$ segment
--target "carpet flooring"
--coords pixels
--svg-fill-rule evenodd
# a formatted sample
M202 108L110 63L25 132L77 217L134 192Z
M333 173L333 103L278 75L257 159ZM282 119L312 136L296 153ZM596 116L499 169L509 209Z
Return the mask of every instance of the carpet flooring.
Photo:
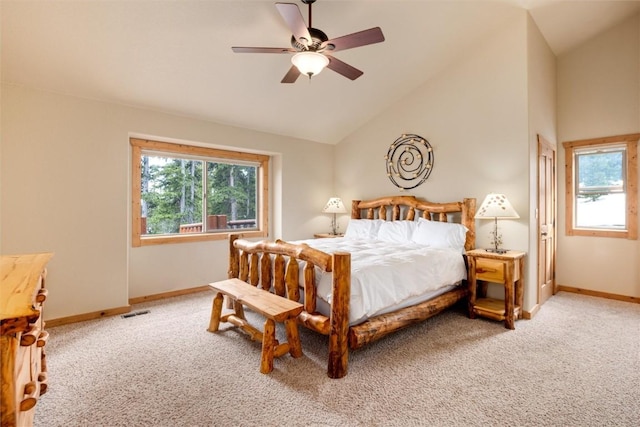
M453 309L351 353L348 376L335 381L326 376L327 338L300 327L304 356L295 360L288 355L275 359L273 372L265 376L259 372L260 344L227 325L217 334L207 332L212 293L205 292L137 305L133 310L149 312L128 318L114 317L51 328L46 348L49 376L49 390L36 405L35 427L114 426L575 426L640 426L640 305L561 292L549 300L532 320L517 320L515 331L505 329L502 323L484 319L468 319L463 310ZM258 326L263 321L250 311L247 316ZM279 324L278 333L284 340L284 332Z

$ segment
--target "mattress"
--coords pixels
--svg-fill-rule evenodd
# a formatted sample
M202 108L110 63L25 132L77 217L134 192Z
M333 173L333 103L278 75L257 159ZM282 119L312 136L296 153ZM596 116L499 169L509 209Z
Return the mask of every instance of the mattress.
M327 253L346 252L351 253L351 288L349 324L354 325L359 324L371 317L389 312L425 301L445 292L460 284L466 277L466 268L462 254L458 250L431 248L411 242L397 243L368 239L331 238L296 241L292 243L305 243L312 247ZM316 267L317 297L318 295L317 310L329 317L332 298L332 284L331 273L325 273Z

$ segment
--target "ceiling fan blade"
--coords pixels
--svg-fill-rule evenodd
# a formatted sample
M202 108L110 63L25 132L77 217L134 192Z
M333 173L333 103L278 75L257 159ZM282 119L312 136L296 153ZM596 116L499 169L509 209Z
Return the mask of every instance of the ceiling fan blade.
M298 69L295 65L292 65L292 66L284 77L281 81L281 83L295 83L295 82L300 75L300 73Z
M306 24L298 6L292 3L281 3L276 3L276 7L290 29L295 39L303 45L308 46L312 39Z
M385 40L384 36L380 27L375 27L370 29L354 33L326 41L321 46L319 50L326 49L332 52L342 50L358 47L381 42Z
M238 53L293 53L297 52L294 48L281 48L259 47L232 47L233 52Z
M354 80L361 76L363 73L362 71L355 68L336 58L331 56L327 56L330 62L326 67L330 69L350 79L350 80Z

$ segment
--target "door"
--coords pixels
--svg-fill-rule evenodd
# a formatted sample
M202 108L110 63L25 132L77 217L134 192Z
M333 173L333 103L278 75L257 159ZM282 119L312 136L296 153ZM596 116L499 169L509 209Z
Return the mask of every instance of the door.
M538 306L540 306L555 293L556 229L555 231L556 217L556 147L538 134L538 200L537 204L538 242Z

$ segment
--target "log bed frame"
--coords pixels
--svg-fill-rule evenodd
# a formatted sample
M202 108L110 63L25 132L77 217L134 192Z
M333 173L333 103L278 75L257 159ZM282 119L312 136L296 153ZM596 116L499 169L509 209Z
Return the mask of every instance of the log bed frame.
M294 244L278 240L274 242L261 241L253 242L241 239L242 234L231 234L229 244L230 253L228 277L240 279L250 284L296 301L300 301L300 288L304 293L304 310L296 317L299 324L329 337L328 377L341 378L347 374L349 349L354 350L379 339L394 331L429 318L451 306L468 295L467 287L461 286L422 303L389 313L376 316L354 326L349 326L349 310L351 257L349 253L342 252L328 254L304 244ZM436 203L420 200L413 196L390 196L367 201L353 200L352 205L351 219L414 220L419 217L431 220L445 222L455 220L465 225L468 229L465 246L466 251L475 247L475 216L476 199L466 197L462 202ZM315 267L332 274L332 300L330 318L316 311ZM303 283L300 283L299 261L303 267Z

